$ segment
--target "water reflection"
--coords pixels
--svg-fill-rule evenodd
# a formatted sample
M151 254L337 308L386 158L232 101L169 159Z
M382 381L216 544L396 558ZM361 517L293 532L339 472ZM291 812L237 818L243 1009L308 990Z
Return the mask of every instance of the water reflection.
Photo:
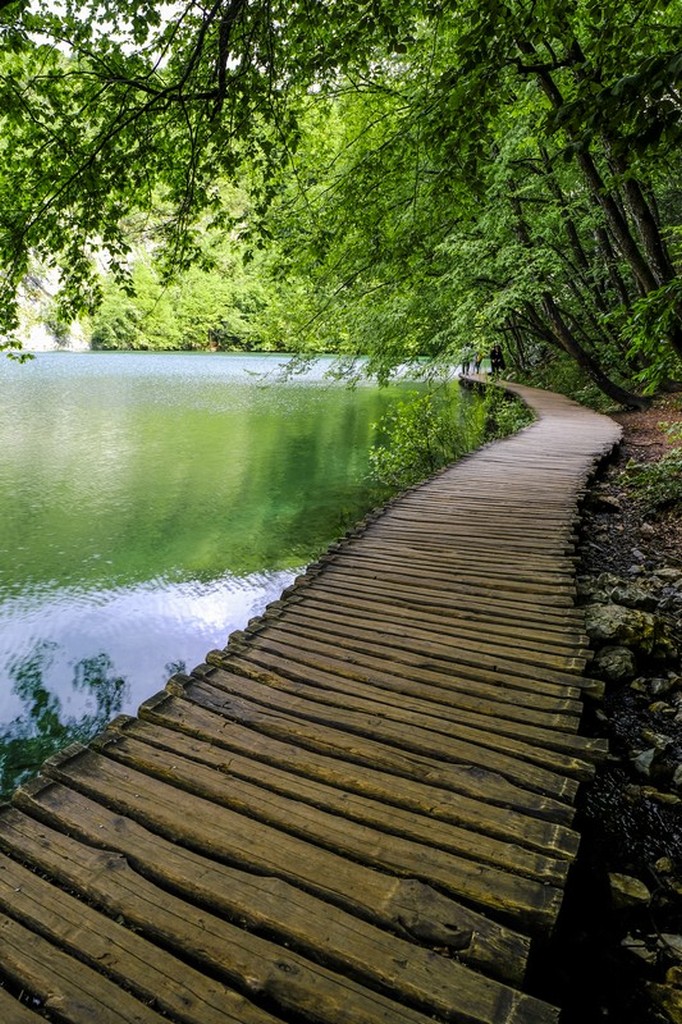
M9 676L14 697L21 703L22 710L0 734L0 792L6 798L16 786L32 775L45 759L72 742L87 740L121 711L126 694L127 682L115 672L111 658L104 652L80 660L73 667L72 688L87 697L92 710L75 718L65 712L60 698L46 686L46 679L59 648L55 641L39 641L28 655L13 662L9 667Z
M228 634L262 611L292 581L298 569L239 577L228 574L207 582L158 579L142 585L84 593L67 589L56 594L49 591L0 605L0 633L4 638L4 652L0 651L0 724L0 787L5 797L16 784L29 777L46 757L74 740L86 741L119 713L136 713L142 702L161 689L172 674L190 670L201 662L211 648L225 644Z
M377 420L405 390L346 389L324 378L330 361L312 364L303 378L281 380L282 357L54 353L42 356L20 368L0 359L0 661L0 746L5 790L49 754L74 739L86 739L117 712L136 714L140 703L162 688L176 663L193 667L279 594L296 573L381 498L368 482L368 453Z

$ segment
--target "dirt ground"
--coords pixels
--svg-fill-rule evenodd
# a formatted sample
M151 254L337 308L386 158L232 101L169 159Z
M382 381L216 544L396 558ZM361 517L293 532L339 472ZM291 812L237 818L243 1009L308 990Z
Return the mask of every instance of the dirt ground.
M682 566L682 509L679 504L663 509L653 516L623 480L623 471L629 462L648 463L656 461L682 442L673 440L666 431L670 424L682 424L682 396L668 396L656 401L648 411L615 413L611 416L623 427L623 440L610 463L600 475L598 486L622 506L604 522L594 518L586 523L581 552L583 560L582 572L595 573L605 571L627 573L633 562L632 552L637 549L645 555L643 565L653 568L665 565ZM592 535L595 527L599 530L599 536ZM608 529L602 529L606 522Z

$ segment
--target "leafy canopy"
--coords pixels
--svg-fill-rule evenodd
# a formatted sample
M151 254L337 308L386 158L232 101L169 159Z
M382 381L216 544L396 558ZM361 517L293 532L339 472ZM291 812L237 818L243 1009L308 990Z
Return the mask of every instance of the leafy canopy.
M303 339L313 331L319 348L368 353L380 377L405 358L449 359L500 338L519 373L549 359L571 359L588 380L618 402L638 401L631 389L664 386L681 373L682 313L676 228L680 218L679 158L682 63L680 0L606 0L396 0L215 0L204 5L184 0L166 6L117 0L29 4L0 0L0 261L4 281L0 311L5 327L13 325L15 292L34 258L61 267L63 314L98 305L103 289L92 256L102 251L108 272L124 289L135 282L125 215L133 209L163 209L155 258L162 274L183 271L205 257L204 234L213 229L277 253L263 272L267 285L278 288L277 317ZM247 219L224 202L224 182L238 180L251 196Z

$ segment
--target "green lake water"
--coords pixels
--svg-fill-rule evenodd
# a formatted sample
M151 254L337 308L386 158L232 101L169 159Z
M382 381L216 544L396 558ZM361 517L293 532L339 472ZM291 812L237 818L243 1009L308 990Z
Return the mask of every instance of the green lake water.
M5 793L51 753L74 739L86 739L120 712L135 714L141 702L162 688L173 670L190 670L279 594L285 585L378 499L368 477L368 453L374 434L373 425L409 385L382 390L366 385L350 390L324 376L331 363L320 359L301 377L281 379L283 357L186 354L49 353L21 366L0 357L0 781Z

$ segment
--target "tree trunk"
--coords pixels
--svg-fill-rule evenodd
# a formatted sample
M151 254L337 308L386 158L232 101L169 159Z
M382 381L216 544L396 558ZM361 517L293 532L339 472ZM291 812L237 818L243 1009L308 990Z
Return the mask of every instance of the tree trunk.
M642 255L616 200L608 191L593 158L587 149L577 148L577 159L590 188L602 209L614 237L625 258L630 262L634 273L641 282L647 293L656 289L659 283ZM534 71L542 89L554 110L560 110L564 105L563 95L548 70L542 67L539 61L534 66ZM536 51L532 43L517 38L516 43L520 51L527 56L536 56ZM572 138L571 132L567 128L567 134Z
M623 389L606 375L597 362L579 343L565 321L553 298L549 292L544 292L542 298L542 306L554 336L560 347L580 365L601 391L620 405L632 409L644 410L650 406L652 400Z

